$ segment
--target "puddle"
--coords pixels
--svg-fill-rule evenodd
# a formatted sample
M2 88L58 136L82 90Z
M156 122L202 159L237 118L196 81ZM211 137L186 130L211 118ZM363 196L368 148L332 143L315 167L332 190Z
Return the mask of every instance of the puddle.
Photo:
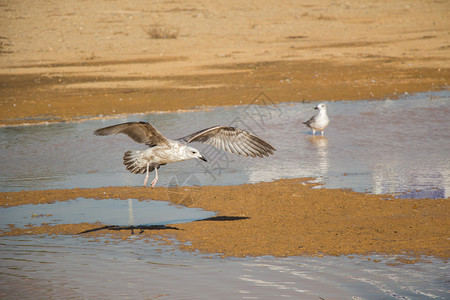
M430 257L415 264L396 265L396 257L374 256L369 258L327 257L315 258L303 257L275 258L271 257L219 259L198 254L184 253L167 246L153 245L139 239L131 242L107 243L61 236L46 238L21 236L23 237L0 237L0 298L10 298L13 294L15 298L49 299L76 298L165 299L318 299L411 299L435 298L448 300L448 265Z
M22 228L27 225L31 225L38 226L45 222L50 225L65 224L91 223L100 222L107 225L133 226L146 225L162 225L191 222L196 220L208 218L214 216L214 213L195 208L190 208L179 206L170 205L166 202L162 201L140 201L136 199L130 199L126 200L114 199L98 200L94 199L76 198L78 199L61 202L57 202L50 204L24 205L5 208L0 208L0 228L3 229L12 223L16 227Z
M233 125L250 130L271 142L277 149L274 156L264 159L240 158L201 144L194 144L208 159L208 163L198 160L191 160L160 167L158 186L183 185L229 185L267 181L283 178L313 177L327 188L350 188L359 192L400 194L407 193L409 197L447 198L450 194L450 125L450 91L407 95L401 100L392 100L326 102L331 122L323 138L312 134L302 123L314 113L315 103L290 103L273 106L252 105L191 112L138 115L115 119L33 126L0 128L0 191L6 191L101 187L106 186L142 185L145 175L136 175L127 172L122 164L123 153L130 149L144 149L143 145L136 144L126 136L97 137L92 134L95 129L122 122L142 120L148 121L169 137L176 138L216 124Z

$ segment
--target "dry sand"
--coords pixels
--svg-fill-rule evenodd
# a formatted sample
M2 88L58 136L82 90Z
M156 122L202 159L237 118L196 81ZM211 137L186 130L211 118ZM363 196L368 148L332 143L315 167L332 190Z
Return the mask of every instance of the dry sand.
M59 121L72 121L88 117L112 117L117 114L180 110L249 103L262 91L275 102L301 101L379 99L409 93L443 89L448 87L450 48L450 5L448 1L301 1L188 1L19 1L0 0L0 126ZM448 200L401 200L340 190L312 189L298 180L282 180L277 182L233 187L197 187L175 190L164 188L148 189L131 187L0 193L2 206L72 199L77 197L158 199L217 211L220 216L249 217L234 221L206 221L175 225L182 230L146 231L141 236L175 236L180 242L193 242L181 248L230 255L334 255L371 253L433 255L447 259L449 255L448 228ZM66 225L4 230L1 235L38 234L72 234L101 225L97 224ZM109 233L125 239L130 232Z

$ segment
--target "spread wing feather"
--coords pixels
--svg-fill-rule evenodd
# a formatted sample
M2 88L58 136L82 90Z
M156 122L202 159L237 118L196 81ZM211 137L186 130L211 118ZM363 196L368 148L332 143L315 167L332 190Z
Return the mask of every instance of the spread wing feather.
M99 129L94 131L94 134L100 136L123 133L127 135L131 138L138 143L143 143L151 147L158 145L165 145L169 146L170 142L156 129L150 124L146 122L128 122Z
M202 130L181 138L179 140L189 143L196 142L207 144L232 153L245 156L258 157L268 156L277 150L267 142L253 134L239 128L224 126L214 126L209 128Z

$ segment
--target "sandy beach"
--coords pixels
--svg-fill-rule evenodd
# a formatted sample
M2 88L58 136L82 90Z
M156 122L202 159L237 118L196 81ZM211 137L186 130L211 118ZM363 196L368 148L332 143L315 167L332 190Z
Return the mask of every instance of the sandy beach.
M101 1L92 2L0 1L0 126L17 126L56 122L69 122L92 118L110 118L120 115L150 112L209 109L208 107L247 104L262 92L274 102L329 101L397 98L407 93L447 90L450 74L450 4L446 1L311 1L299 3L295 1L249 1L205 1L183 2ZM125 199L132 198L161 200L217 212L218 216L240 217L233 221L204 221L173 225L182 230L145 231L140 238L160 239L172 243L170 237L176 237L182 249L234 256L348 255L377 253L390 254L428 255L449 259L449 199L404 200L382 195L371 195L344 190L314 189L303 178L248 185L191 187L187 189L126 187L12 192L0 192L0 202L3 207L25 204L48 203L83 197L101 199L114 198ZM41 226L22 229L14 227L1 231L0 235L75 234L102 224L65 224L54 226ZM108 235L126 240L129 232L95 231L86 236Z
M442 89L448 87L450 47L448 42L449 8L447 1L354 1L350 2L320 1L301 2L289 1L281 3L274 1L243 3L239 1L198 1L187 4L183 2L101 1L84 3L33 1L1 2L0 68L0 125L14 125L28 123L77 120L88 117L101 117L144 112L181 110L248 103L260 93L265 92L275 103L295 101L347 100L395 98L402 94Z
M446 238L450 224L448 216L449 206L448 200L425 199L413 200L396 199L391 197L363 194L344 190L314 189L303 180L296 179L249 185L229 186L163 188L125 187L94 189L53 190L7 193L0 193L1 205L6 206L24 204L51 203L55 201L63 201L79 197L101 199L117 198L122 199L133 198L143 200L156 199L190 207L200 207L204 209L217 212L219 217L229 217L230 220L203 221L180 224L171 224L179 230L146 230L137 236L141 238L154 238L172 243L170 237L174 236L181 242L180 249L193 251L199 250L205 253L219 253L225 256L257 256L266 255L281 256L304 255L361 255L374 253L391 254L406 254L415 256L430 255L445 259L449 257L449 242ZM83 231L102 227L102 224L89 224L88 223L40 226L23 228L12 228L2 231L0 235L59 234L76 235ZM125 240L130 237L130 230L116 231L101 230L83 234L87 237L107 235Z

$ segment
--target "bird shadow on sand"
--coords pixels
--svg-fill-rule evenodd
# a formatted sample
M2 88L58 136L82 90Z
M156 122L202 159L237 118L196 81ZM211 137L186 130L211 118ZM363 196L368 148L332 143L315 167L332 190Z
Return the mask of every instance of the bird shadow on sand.
M119 231L122 230L131 230L131 234L134 234L134 230L139 230L139 234L143 233L146 230L180 230L179 228L171 226L163 225L147 225L129 226L109 225L99 227L87 230L77 233L79 234L83 234L103 230ZM238 220L249 219L249 217L233 216L214 216L216 217L205 218L207 219L195 220L198 221L234 221Z
M234 221L246 219L250 219L250 217L232 216L214 216L216 217L205 218L207 219L195 220L198 221Z
M146 225L130 226L108 225L100 227L91 229L83 231L77 234L82 234L103 230L119 231L122 230L131 230L131 234L134 234L134 230L140 230L139 234L140 233L143 233L145 229L146 230L165 230L169 229L176 230L180 230L177 228L172 226L160 225Z

